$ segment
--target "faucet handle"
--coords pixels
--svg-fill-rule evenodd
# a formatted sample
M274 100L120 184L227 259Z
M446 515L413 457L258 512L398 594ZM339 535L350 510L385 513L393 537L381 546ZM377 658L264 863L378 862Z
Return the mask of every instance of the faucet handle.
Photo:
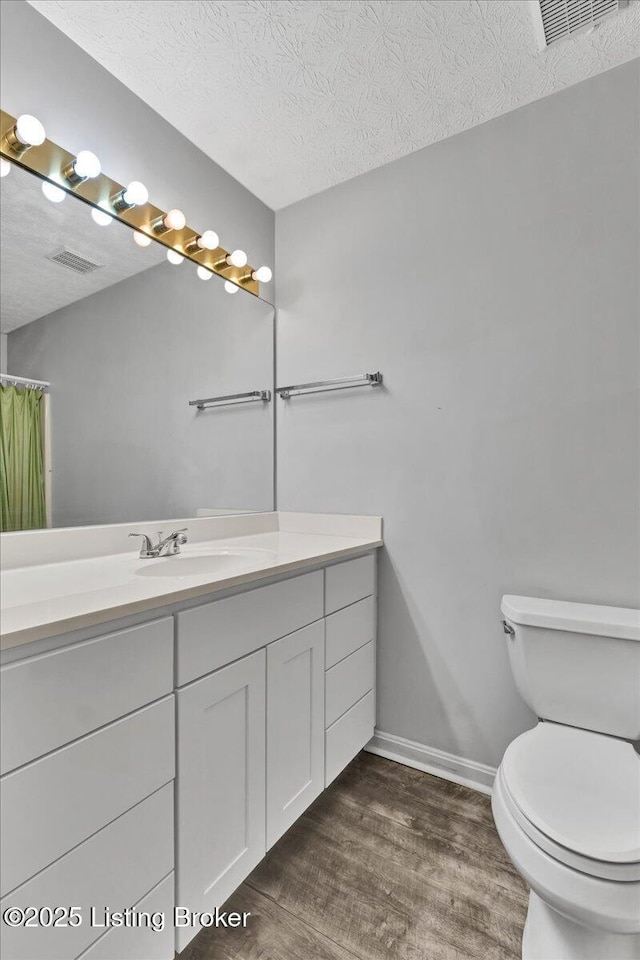
M129 533L129 537L142 537L143 539L140 551L140 558L147 558L155 555L152 542L148 535L140 533L131 532L133 533Z
M173 530L166 539L167 541L174 540L179 543L183 544L187 542L186 534L188 531L188 527Z

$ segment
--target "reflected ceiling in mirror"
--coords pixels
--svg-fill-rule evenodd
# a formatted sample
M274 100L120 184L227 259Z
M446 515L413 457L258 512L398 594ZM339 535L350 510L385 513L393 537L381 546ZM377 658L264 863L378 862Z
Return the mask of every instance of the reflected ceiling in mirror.
M134 230L117 220L101 227L94 221L91 207L69 194L60 204L47 201L37 177L16 166L2 181L2 273L0 319L3 336L3 372L13 376L51 382L41 405L45 423L43 451L47 525L64 526L189 517L200 513L264 511L273 508L273 404L267 401L200 410L188 404L193 399L273 389L273 307L243 290L230 297L218 275L204 282L189 259L176 266L167 261L167 248L155 242L141 248L134 241ZM3 530L31 527L28 518L16 524L3 523ZM10 380L4 380L3 392L10 390Z
M133 243L133 231L109 216L107 225L99 227L92 215L94 208L65 193L61 202L47 201L42 189L46 182L13 165L10 175L2 178L1 239L2 277L0 324L2 333L6 333L165 261L166 253L162 246L152 242L148 247L138 249Z

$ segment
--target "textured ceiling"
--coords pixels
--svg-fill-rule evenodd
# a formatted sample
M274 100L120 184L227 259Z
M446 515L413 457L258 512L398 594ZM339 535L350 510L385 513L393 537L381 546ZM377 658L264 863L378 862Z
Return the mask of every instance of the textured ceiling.
M532 4L523 0L215 0L30 0L31 4L274 210L587 78L640 55L640 3L633 0L627 9L591 32L540 51Z
M15 166L9 175L0 181L1 242L0 253L0 332L6 333L166 260L165 248L154 243L144 249L135 245L130 229L116 221L106 227L96 226L86 204L70 196L61 203L52 203L43 197L40 179ZM47 259L63 248L101 265L99 269L82 275Z

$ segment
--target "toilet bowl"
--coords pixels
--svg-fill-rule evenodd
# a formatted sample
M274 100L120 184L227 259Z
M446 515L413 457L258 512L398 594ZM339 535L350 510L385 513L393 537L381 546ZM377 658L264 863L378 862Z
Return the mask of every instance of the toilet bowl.
M640 956L640 757L631 741L640 739L640 612L630 610L505 596L502 606L512 669L521 694L541 718L536 727L517 738L508 746L497 774L492 797L493 816L504 847L531 891L522 949L523 960L638 960Z

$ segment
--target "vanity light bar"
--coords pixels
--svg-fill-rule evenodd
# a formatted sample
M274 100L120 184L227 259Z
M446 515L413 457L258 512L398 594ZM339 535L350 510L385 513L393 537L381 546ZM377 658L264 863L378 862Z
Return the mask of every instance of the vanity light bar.
M221 276L232 284L235 291L241 287L256 296L260 294L260 283L268 282L266 274L270 268L254 268L247 264L246 255L241 251L230 252L220 247L218 235L212 229L199 233L183 222L184 214L179 210L164 211L149 202L147 189L137 180L125 186L96 171L99 159L85 150L75 156L47 138L42 124L34 117L25 114L17 119L4 111L0 111L0 157L26 169L65 192L71 192L98 212L120 221L142 234L165 246L175 257L180 256ZM8 169L3 162L1 173L5 176Z

